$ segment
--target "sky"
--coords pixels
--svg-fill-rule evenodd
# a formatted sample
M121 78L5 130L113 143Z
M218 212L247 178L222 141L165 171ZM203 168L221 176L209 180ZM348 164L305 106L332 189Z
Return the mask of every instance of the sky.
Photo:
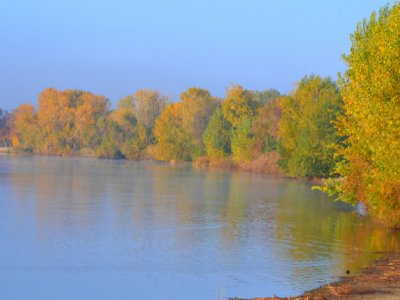
M51 87L58 89L79 89L106 96L114 104L122 97L133 93L140 88L156 89L176 102L181 92L192 86L206 88L214 95L222 97L231 83L242 85L245 89L260 90L274 88L283 93L289 93L300 79L307 74L315 74L337 78L337 73L346 70L340 55L350 50L350 34L355 30L357 23L390 1L370 0L229 0L178 0L142 0L57 0L2 0L0 4L0 108L12 109L23 103L36 104L38 96L44 88Z

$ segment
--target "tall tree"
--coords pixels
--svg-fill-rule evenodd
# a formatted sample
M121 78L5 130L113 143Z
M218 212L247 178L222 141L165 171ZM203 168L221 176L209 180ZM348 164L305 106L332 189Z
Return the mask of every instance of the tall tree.
M337 124L342 136L346 138L346 146L337 153L344 157L344 162L338 165L337 171L342 176L342 180L336 182L336 189L340 194L340 199L353 203L360 201L365 203L370 212L379 220L393 227L400 227L400 159L400 95L399 91L400 81L400 5L396 3L391 7L385 6L377 13L372 13L369 19L359 23L356 30L351 36L352 45L349 54L344 56L344 60L347 64L348 68L341 77L339 83L344 102L344 113Z

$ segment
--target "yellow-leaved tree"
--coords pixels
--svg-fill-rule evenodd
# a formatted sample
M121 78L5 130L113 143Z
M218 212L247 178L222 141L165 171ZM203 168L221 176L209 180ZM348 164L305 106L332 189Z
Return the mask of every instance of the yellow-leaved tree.
M183 103L176 103L174 104L169 104L164 110L160 116L156 121L154 131L154 135L157 142L155 146L155 156L157 160L172 161L189 161L192 159L192 155L195 150L190 133L183 125L182 120Z
M352 45L349 54L344 56L344 60L347 64L348 68L338 81L344 102L344 111L337 125L341 135L346 139L345 146L338 152L345 159L336 167L343 180L329 181L325 190L339 192L339 198L351 203L361 202L365 203L369 211L375 218L392 227L400 227L400 76L400 5L395 3L392 7L388 6L383 7L378 13L373 12L369 19L359 23L355 32L351 36Z

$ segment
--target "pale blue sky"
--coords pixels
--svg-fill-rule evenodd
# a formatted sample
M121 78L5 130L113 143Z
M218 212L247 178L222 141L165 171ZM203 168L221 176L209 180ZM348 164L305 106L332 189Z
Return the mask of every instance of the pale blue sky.
M355 30L357 23L388 2L376 0L338 0L326 1L308 0L276 1L262 0L225 1L219 0L183 1L73 0L64 1L46 0L2 0L0 4L0 107L13 108L22 103L36 103L38 94L46 87L54 87L58 89L76 88L107 96L114 103L121 97L131 93L140 88L156 89L176 100L181 92L191 86L197 86L209 89L214 95L223 96L226 88L232 82L249 89L260 90L275 88L284 93L290 92L295 82L305 75L312 73L335 78L338 72L345 70L340 54L348 52L350 45L349 35Z

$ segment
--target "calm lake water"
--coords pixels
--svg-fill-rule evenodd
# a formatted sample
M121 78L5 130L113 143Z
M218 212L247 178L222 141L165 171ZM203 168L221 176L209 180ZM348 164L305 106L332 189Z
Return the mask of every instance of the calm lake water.
M0 299L221 299L225 297L287 296L313 288L336 279L348 270L355 272L378 256L375 252L399 249L399 237L388 231L369 222L368 218L359 216L350 206L333 202L321 192L311 190L310 184L293 180L239 172L197 170L188 165L171 166L159 163L47 157L15 157L2 155L0 162Z

